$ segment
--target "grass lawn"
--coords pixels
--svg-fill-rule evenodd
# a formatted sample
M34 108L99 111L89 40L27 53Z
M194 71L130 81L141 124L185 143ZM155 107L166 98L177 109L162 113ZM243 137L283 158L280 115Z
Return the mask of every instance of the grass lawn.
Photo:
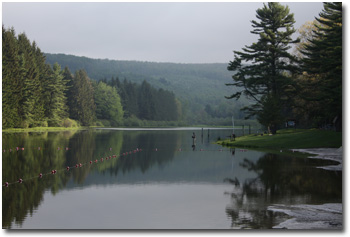
M257 135L256 134L239 137L236 138L236 141L232 141L228 140L218 141L217 143L225 146L245 148L270 149L291 149L314 148L339 148L342 144L342 132L326 131L315 129L284 129L278 131L276 135L268 135L264 134L263 136Z

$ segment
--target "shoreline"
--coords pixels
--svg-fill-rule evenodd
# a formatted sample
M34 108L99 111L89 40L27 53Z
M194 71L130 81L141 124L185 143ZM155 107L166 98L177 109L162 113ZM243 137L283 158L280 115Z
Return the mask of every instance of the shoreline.
M338 165L321 166L316 168L319 168L334 171L342 171L343 169L343 151L342 147L338 148L319 148L299 149L295 149L293 150L298 152L310 154L312 155L307 157L309 158L314 159L321 159L335 161L339 163Z
M63 127L36 127L34 128L18 128L2 129L2 133L12 133L31 132L48 132L71 131L88 129L88 127L73 127L69 128Z
M342 132L328 131L316 129L284 129L278 131L276 135L260 134L252 134L239 137L236 137L235 141L231 141L230 139L220 140L215 143L224 146L230 147L245 148L261 150L262 149L273 150L277 151L282 150L309 149L320 148L335 148L337 149L342 146Z

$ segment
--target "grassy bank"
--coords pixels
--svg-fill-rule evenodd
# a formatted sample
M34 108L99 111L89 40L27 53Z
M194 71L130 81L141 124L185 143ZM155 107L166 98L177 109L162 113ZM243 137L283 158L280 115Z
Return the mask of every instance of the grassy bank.
M273 150L286 149L292 149L315 148L339 148L342 144L342 133L338 132L330 131L324 131L316 129L286 129L278 131L276 135L268 135L264 134L263 136L254 134L240 137L237 137L235 141L225 140L216 142L221 145L226 146L242 148L265 149Z
M85 127L67 127L69 128L63 127L35 127L33 128L17 128L3 129L2 132L10 133L23 132L45 132L49 131L53 132L58 131L65 131L74 130L85 129Z

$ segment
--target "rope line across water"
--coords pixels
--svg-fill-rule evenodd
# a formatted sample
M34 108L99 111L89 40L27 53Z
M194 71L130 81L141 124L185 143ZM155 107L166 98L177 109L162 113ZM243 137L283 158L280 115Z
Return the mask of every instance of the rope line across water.
M91 165L95 163L96 165L99 161L101 164L101 162L115 158L126 156L132 154L143 151L142 149L136 148L135 150L124 152L118 155L111 155L104 158L97 159L84 163L80 163L73 166L68 166L64 168L58 170L54 169L49 172L44 173L40 173L36 176L27 178L20 178L16 181L10 182L6 182L2 185L5 187L9 187L11 185L19 183L20 184L24 182L24 181L28 181L37 178L42 178L45 176L50 175L54 175L58 172L65 171L67 172L75 168L80 168L86 165ZM200 152L207 151L211 152L215 152L219 151L220 152L227 151L231 151L223 149L213 150L199 149ZM186 151L198 151L196 150L189 150L180 148L175 151L181 151L179 152ZM240 152L245 152L248 150L244 149L239 149ZM156 152L160 149L156 148L151 150ZM111 147L109 150L112 151Z
M45 176L50 175L54 175L58 172L64 171L68 171L75 168L80 168L86 165L91 165L94 163L98 163L100 160L100 163L104 161L105 160L111 160L111 159L123 156L143 151L140 149L136 148L136 149L131 151L122 153L118 155L111 155L104 158L92 160L88 162L84 163L80 163L73 166L67 166L66 168L60 169L58 170L54 169L49 172L45 173L39 173L37 176L25 178L20 178L16 181L10 182L6 182L2 185L5 187L9 187L11 185L20 183L18 184L20 184L24 182L24 181L28 181L37 178L42 178Z

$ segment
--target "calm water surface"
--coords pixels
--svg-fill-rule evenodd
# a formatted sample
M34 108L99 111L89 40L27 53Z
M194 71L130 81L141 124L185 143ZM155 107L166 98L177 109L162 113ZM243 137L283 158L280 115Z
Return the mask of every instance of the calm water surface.
M79 131L32 133L3 133L2 162L2 206L2 228L18 229L220 229L241 228L270 229L293 219L284 212L274 210L282 207L289 210L307 205L342 204L342 172L322 170L316 167L335 163L321 160L270 154L256 151L224 148L212 143L219 138L223 139L230 135L233 130L225 129L206 129L202 130L195 128L173 129L130 130L102 129ZM194 145L191 136L194 131L197 137ZM9 183L7 188L5 182Z

